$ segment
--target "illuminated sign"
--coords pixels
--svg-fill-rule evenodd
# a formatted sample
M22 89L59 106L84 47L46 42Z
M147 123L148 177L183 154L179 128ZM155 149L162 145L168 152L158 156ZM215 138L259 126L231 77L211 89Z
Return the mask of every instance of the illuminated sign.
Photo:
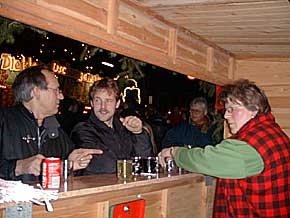
M83 82L94 83L96 81L100 80L101 78L98 74L94 75L93 75L89 73L85 73L81 72L80 74L80 78L78 80L79 82Z
M56 73L64 75L66 74L67 67L59 65L60 64L54 63L53 62L52 70L55 74Z
M28 57L26 62L26 58L25 56L21 54L21 60L22 68L23 70L31 66L35 66L39 63L35 62L33 62L31 57Z
M11 83L12 84L14 80L16 75L23 70L31 66L35 66L39 64L37 62L33 62L31 57L26 58L24 55L21 55L21 59L17 59L13 56L11 56L11 54L6 53L2 53L1 56L1 70L3 70L7 71L7 75L10 77L5 79L4 83L7 83L8 78L9 80L9 84ZM93 83L96 81L100 80L101 78L98 74L94 75L93 75L89 73L85 73L81 72L79 77L78 80L80 82L84 82ZM52 64L52 71L57 74L66 75L68 70L68 68L64 66L59 65L59 64L55 62L53 63ZM0 72L0 80L1 78L1 74L4 74ZM13 73L13 77L12 79L12 75Z
M138 103L140 104L141 102L140 89L138 88L137 81L133 79L129 79L127 80L133 81L134 85L130 87L127 87L124 89L124 93L122 97L123 101L124 103L126 98L126 97L128 89L129 90L137 90Z
M11 56L12 55L6 53L2 53L1 56L1 69L4 70L23 71L22 70L22 66L20 60L15 59L15 57Z
M21 55L21 61L17 59L13 56L11 56L11 54L6 53L2 53L1 56L1 69L3 70L7 70L19 72L23 70L28 67L37 65L37 63L36 62L32 62L32 58L30 57L27 58L27 62L25 56Z

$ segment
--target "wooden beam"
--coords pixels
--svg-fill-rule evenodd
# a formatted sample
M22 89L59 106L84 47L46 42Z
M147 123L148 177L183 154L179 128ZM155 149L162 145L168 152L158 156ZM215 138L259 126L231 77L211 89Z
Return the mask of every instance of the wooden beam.
M0 15L12 19L86 43L90 45L106 49L127 56L180 73L188 75L192 75L202 80L223 85L230 80L224 72L230 67L225 65L224 59L233 56L213 43L198 36L181 27L175 25L158 16L148 8L143 7L128 0L110 0L109 2L105 0L94 1L80 0L63 1L53 0L30 1L20 0L0 0ZM214 51L214 62L210 72L206 65L207 47L212 47Z
M107 32L110 34L115 34L117 30L118 19L119 15L119 10L120 0L108 0L108 9L107 26Z

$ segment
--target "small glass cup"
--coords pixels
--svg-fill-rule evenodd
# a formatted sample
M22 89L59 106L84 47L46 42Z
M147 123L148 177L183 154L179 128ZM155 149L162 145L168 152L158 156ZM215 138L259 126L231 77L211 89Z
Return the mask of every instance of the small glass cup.
M166 158L165 161L166 165L165 166L165 170L168 174L173 173L176 171L176 165L173 159L171 158Z
M73 169L73 161L69 160L63 160L62 163L62 176L63 192L68 192L66 191L72 190L73 186L73 178L74 174Z
M158 173L159 169L158 163L158 159L154 157L147 157L147 158L142 160L143 163L142 168L144 173L154 174Z
M73 169L73 161L71 160L63 160L62 163L62 177L63 181L67 181L68 179L72 179L74 174Z
M131 160L117 160L117 178L120 179L124 180L131 179L133 178L132 171L132 167L133 161Z

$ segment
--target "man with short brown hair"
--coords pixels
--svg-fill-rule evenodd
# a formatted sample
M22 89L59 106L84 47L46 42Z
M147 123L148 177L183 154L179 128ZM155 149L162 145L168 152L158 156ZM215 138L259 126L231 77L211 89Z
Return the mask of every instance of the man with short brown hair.
M117 82L110 78L105 78L95 82L90 90L90 102L92 107L92 111L88 120L76 125L72 132L72 138L76 145L82 148L91 148L100 149L104 151L103 155L94 156L88 167L84 170L83 174L87 175L99 173L114 173L116 170L116 160L121 159L130 159L134 156L140 156L144 158L152 155L152 146L149 137L143 129L142 121L137 116L128 116L124 118L120 118L115 114L116 110L120 105L120 91Z

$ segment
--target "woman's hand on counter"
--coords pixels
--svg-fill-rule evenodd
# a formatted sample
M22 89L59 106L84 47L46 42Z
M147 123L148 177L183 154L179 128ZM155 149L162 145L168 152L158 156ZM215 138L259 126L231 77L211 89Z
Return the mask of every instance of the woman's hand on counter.
M166 165L166 161L170 159L173 160L176 154L176 151L180 148L178 147L169 147L171 148L166 148L161 151L158 155L159 164L163 167L167 166Z

